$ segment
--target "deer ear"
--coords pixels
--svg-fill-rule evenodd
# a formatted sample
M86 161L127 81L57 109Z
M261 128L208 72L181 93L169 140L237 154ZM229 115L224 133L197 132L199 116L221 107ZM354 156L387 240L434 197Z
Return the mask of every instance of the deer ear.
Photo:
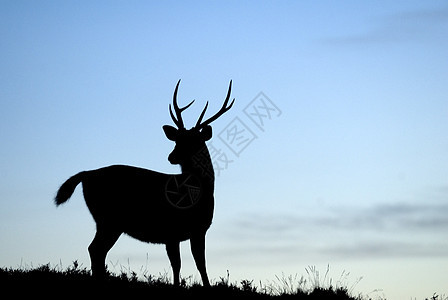
M212 127L208 125L204 127L203 127L201 131L201 137L205 140L203 141L207 141L211 139L212 137Z
M164 124L163 129L167 138L172 141L176 141L177 139L178 134L178 130L174 127L169 125L165 125Z

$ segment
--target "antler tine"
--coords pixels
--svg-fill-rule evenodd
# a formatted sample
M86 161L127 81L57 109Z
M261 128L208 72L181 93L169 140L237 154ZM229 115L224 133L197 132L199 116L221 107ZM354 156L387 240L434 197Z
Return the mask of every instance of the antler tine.
M201 124L203 118L207 109L208 105L208 101L207 101L205 106L195 126L195 127L199 128L199 127Z
M195 127L199 129L206 126L214 121L226 112L233 106L235 99L235 97L232 101L229 106L228 104L230 97L232 84L232 80L231 79L229 86L228 92L225 100L220 110L214 115L202 123L202 119L208 106L208 101L198 120Z
M181 113L186 109L192 105L195 100L193 100L187 105L181 108L179 108L177 101L177 94L179 85L181 80L179 79L176 86L173 96L173 104L176 115L176 118L174 115L171 108L171 103L169 106L170 111L170 115L173 121L179 129L185 128L182 118Z

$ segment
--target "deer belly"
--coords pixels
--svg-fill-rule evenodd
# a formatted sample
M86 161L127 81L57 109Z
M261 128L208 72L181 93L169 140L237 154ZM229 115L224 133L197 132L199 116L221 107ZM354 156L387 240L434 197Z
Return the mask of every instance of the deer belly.
M190 226L176 226L177 224L167 225L169 224L153 224L150 226L144 226L142 223L142 227L138 228L131 228L127 227L124 231L126 234L141 241L152 243L161 243L165 244L169 241L184 241L190 239L191 235L196 230Z

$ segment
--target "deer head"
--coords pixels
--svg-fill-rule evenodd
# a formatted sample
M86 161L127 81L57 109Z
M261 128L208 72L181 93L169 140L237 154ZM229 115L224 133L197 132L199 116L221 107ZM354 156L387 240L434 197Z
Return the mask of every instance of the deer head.
M169 125L162 126L167 138L176 143L174 150L170 154L168 158L171 164L179 164L183 168L192 167L194 155L206 148L205 142L212 138L212 129L209 124L217 119L232 107L235 100L234 98L228 106L231 92L232 81L230 81L229 87L226 98L220 110L216 114L204 121L202 121L208 106L208 101L206 104L196 123L196 125L190 129L186 130L181 113L193 104L194 100L184 107L179 107L177 101L177 95L180 79L177 83L173 96L173 105L169 104L170 115L177 128ZM175 115L172 110L173 106Z

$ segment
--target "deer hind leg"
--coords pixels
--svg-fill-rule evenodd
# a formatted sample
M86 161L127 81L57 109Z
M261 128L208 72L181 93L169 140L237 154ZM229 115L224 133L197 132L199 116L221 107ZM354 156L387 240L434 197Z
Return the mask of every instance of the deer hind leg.
M173 271L174 286L178 286L179 285L180 277L181 261L180 252L180 242L176 241L177 242L170 242L166 243L166 248L167 254L171 264Z
M121 232L114 231L105 229L97 226L97 231L95 236L88 249L90 255L91 263L92 276L99 279L104 278L106 274L105 260L108 252L112 247L118 239L121 234Z
M201 276L203 284L203 286L208 287L210 287L210 285L206 269L205 248L205 232L204 234L200 234L192 236L190 240L190 244L192 253L198 270Z

